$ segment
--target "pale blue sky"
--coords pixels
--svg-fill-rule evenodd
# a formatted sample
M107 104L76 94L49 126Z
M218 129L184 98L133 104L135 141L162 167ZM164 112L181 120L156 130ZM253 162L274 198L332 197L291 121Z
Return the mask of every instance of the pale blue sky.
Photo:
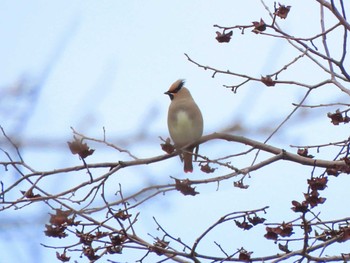
M293 108L291 102L299 103L306 89L289 86L269 88L260 83L254 82L242 87L236 95L221 85L236 85L240 80L221 75L211 78L212 73L199 68L187 61L184 52L200 63L258 77L274 72L289 62L298 54L282 40L272 39L253 34L248 29L243 36L235 30L230 44L220 44L216 41L214 24L227 25L248 24L263 17L266 22L271 21L259 1L133 1L0 1L0 89L4 91L9 88L15 93L14 87L23 80L25 84L39 85L40 92L31 105L16 101L16 96L12 97L12 111L8 114L0 113L0 124L10 133L18 130L28 148L23 153L28 163L37 169L49 170L60 167L80 164L78 159L69 155L65 142L71 138L71 126L91 137L102 137L102 127L106 127L107 135L111 142L127 147L138 157L149 157L161 154L158 136L167 137L166 116L170 99L162 93L177 79L183 77L202 111L205 122L205 134L221 130L238 123L248 128L245 135L262 141L268 136L257 131L259 127L274 129ZM190 241L221 215L236 210L255 209L271 204L270 220L280 220L282 212L293 218L288 208L291 200L301 198L308 174L295 175L300 167L280 163L264 169L248 182L252 185L247 192L232 187L232 182L227 182L217 193L216 186L201 186L200 191L204 193L194 198L170 194L168 199L158 199L155 205L146 209L141 213L146 223L140 227L141 231L154 233L156 228L151 219L153 213L169 230L176 224L183 226L190 223L195 235L180 227L178 234ZM42 248L39 243L53 244L55 240L45 238L43 233L48 211L39 206L24 209L19 217L16 212L2 213L0 242L1 262L49 262L56 251ZM300 123L290 122L272 142L288 150L289 144L326 143L346 131L343 127L330 126L327 118L321 118L320 112L311 112ZM126 176L137 174L141 185L151 181L155 183L171 183L170 175L183 178L178 158L174 158L159 164L125 170L124 185L135 187ZM302 36L309 36L319 31L318 19L310 19L310 8L315 8L312 3L285 3L293 6L288 20L277 21L292 35L300 31ZM306 62L299 67L293 67L279 77L316 83L323 73L315 70ZM243 147L211 142L201 148L204 155L219 156L235 147L235 152ZM343 93L323 89L310 98L309 102L333 102L343 98ZM115 160L126 156L99 148L96 155L89 158L91 162ZM21 228L14 219L23 218L29 214L38 221L31 229ZM265 252L265 247L249 247L251 240L249 234L245 240L240 234L242 243L234 242L234 248L245 245L255 251L254 257ZM188 219L177 215L190 215L194 207L201 220L188 223ZM17 118L23 108L30 109L30 116L25 123ZM126 140L135 139L143 128L145 137L136 145ZM234 165L242 168L250 163L252 159L240 159ZM158 214L165 204L168 208L168 213ZM318 127L311 126L310 121L320 122ZM265 0L272 9L274 1ZM217 251L217 247L213 246L206 251ZM190 176L204 176L198 171ZM328 204L330 209L336 209L335 205ZM226 171L217 170L216 176ZM126 256L121 262L131 261ZM275 248L271 241L269 248ZM53 187L58 182L51 181ZM221 235L228 235L226 230ZM27 240L33 241L29 246ZM21 236L24 232L25 241Z

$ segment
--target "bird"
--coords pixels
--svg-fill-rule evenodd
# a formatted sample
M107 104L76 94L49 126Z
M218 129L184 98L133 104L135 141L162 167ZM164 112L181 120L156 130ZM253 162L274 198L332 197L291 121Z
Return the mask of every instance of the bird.
M192 163L193 155L193 151L197 146L190 146L185 149L182 149L184 147L199 140L203 133L203 119L202 114L198 106L194 100L189 90L184 86L185 82L183 79L179 79L172 84L169 89L163 94L169 95L171 102L169 106L168 113L167 123L170 136L174 143L176 149L180 149L184 150L180 156L184 163L184 172L193 172L193 167Z

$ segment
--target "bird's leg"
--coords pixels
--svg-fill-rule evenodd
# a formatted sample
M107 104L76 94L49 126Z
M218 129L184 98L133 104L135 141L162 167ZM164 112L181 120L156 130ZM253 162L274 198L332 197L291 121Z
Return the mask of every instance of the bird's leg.
M199 149L199 145L198 144L195 148L195 159L193 160L197 161L197 158Z

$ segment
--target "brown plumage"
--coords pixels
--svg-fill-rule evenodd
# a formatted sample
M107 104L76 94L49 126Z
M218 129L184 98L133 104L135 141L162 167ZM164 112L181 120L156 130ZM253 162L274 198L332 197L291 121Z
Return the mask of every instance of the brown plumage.
M184 80L180 79L173 83L165 94L169 95L171 102L168 112L168 127L170 135L175 145L178 149L195 142L201 138L203 131L203 120L201 112L199 108L193 99L188 89L184 87ZM192 154L195 146L185 148L182 156L184 163L184 172L193 172L192 159Z

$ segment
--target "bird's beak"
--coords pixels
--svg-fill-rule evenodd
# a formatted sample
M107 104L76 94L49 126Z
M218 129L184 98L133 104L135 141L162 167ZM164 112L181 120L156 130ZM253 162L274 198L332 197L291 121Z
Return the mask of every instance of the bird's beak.
M171 101L172 99L173 101L174 96L173 93L172 93L168 91L163 93L167 95L168 95Z

